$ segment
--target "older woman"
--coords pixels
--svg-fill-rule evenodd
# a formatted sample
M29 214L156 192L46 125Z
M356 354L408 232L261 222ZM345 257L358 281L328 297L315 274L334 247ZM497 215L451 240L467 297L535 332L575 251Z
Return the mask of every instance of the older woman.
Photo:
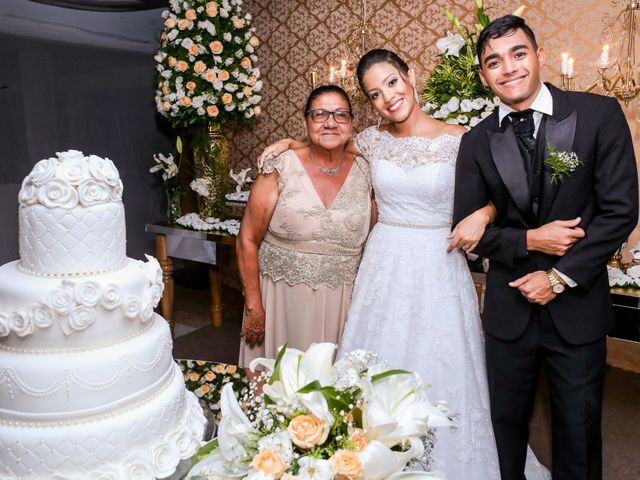
M316 342L338 342L341 335L361 254L374 214L369 166L365 160L348 153L345 148L352 134L352 111L348 95L338 86L321 86L310 93L304 113L308 143L265 162L264 173L255 181L241 225L237 243L238 261L245 299L245 308L239 364L247 367L255 357L275 358L278 347L284 344L304 350Z

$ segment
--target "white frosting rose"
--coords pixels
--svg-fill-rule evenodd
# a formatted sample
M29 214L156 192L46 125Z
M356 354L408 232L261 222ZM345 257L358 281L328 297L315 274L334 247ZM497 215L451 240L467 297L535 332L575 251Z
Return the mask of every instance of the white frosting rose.
M87 480L119 480L127 477L123 477L122 473L119 468L111 465L105 465L101 467L101 472L92 472L89 476Z
M141 320L146 323L148 321L152 318L154 311L154 305L149 295L145 295L145 299L142 304L141 313L140 311Z
M27 178L37 186L42 186L54 178L59 162L55 157L41 160L35 164L31 172Z
M145 459L141 459L132 461L125 469L125 475L121 478L125 478L129 480L155 480L156 478L151 467Z
M81 305L92 307L96 306L101 299L102 292L101 291L101 286L97 282L87 281L89 282L84 282L77 285L74 290L74 295L77 303Z
M121 305L122 301L122 295L119 287L113 284L105 285L102 291L102 297L100 301L100 305L107 310L113 310Z
M73 149L71 149L64 152L56 152L56 155L60 161L63 163L70 160L81 160L85 158L83 152Z
M140 314L142 307L140 300L136 297L130 296L125 299L123 303L124 315L128 318L135 318Z
M111 188L106 183L92 179L87 179L80 184L78 188L78 197L80 204L81 204L87 207L94 205L106 203L110 201L112 193Z
M171 434L171 435L166 439L177 447L180 458L187 458L192 456L199 448L200 444L199 439L195 437L194 433L187 429L181 428L180 430Z
M47 303L54 312L60 315L68 315L75 309L76 303L74 297L73 289L67 284L63 282L60 288L57 288L50 292L47 297Z
M11 331L10 327L9 320L6 314L0 313L0 337L5 337L9 335Z
M56 172L56 178L63 180L74 186L78 185L89 177L89 171L88 166L83 156L78 157L69 157L62 161Z
M89 171L91 176L97 180L102 181L113 187L117 186L119 179L119 174L117 169L111 160L107 158L104 159L95 155L91 155L88 157Z
M26 177L22 183L21 189L19 193L19 203L22 205L29 205L37 202L37 193L38 189L36 185L31 181L29 177Z
M150 283L152 284L162 283L162 270L160 265L158 261L155 257L145 254L147 261L145 265L146 275Z
M22 337L32 334L34 331L34 327L32 322L30 318L22 312L16 311L11 313L9 317L10 328L15 332L17 336Z
M152 307L155 308L158 304L162 297L162 284L158 285L154 285L151 289L151 297Z
M96 316L96 312L94 308L83 306L79 306L78 308L66 317L60 325L62 330L65 335L69 335L77 331L82 331L95 322Z
M45 185L39 188L37 194L39 202L49 208L54 208L56 207L68 209L75 208L78 204L78 196L76 190L64 180L58 179L53 179Z
M123 190L123 186L122 182L119 178L115 186L113 187L111 197L111 201L113 202L120 201L122 197Z
M150 454L155 473L158 478L163 478L173 474L180 460L178 453L169 443L162 443L151 449Z
M39 302L32 305L28 308L27 313L28 316L35 326L39 328L48 328L54 323L55 319L55 314L49 306L43 303Z

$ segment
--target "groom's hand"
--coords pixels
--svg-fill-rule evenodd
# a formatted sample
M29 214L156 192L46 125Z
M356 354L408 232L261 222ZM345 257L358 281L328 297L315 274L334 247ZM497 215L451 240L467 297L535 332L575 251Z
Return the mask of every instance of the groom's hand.
M521 294L531 303L536 303L541 305L545 305L551 301L557 296L553 291L550 283L545 271L535 271L524 276L508 284L513 288L518 288Z
M578 226L582 218L578 217L571 220L557 220L533 229L527 231L527 251L537 251L556 256L563 256L577 241L585 236L584 230Z

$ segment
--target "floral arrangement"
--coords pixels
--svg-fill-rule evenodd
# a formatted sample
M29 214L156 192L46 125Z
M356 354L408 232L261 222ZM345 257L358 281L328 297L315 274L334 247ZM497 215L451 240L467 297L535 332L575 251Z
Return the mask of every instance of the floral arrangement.
M190 213L177 218L175 223L188 229L202 231L217 231L226 232L234 236L238 236L240 225L240 221L235 219L228 219L224 220L214 217L209 217L203 220L197 213Z
M499 100L490 89L482 84L478 75L479 67L477 56L477 38L482 29L490 23L483 4L483 0L476 0L476 17L478 21L472 28L462 25L459 19L446 9L445 14L453 24L458 33L447 32L447 37L441 39L435 44L440 52L440 60L423 86L422 97L425 102L423 110L431 116L451 124L474 126L490 115L499 104ZM521 7L512 14L521 16L525 8Z
M576 153L572 151L568 152L564 151L559 151L547 142L547 148L549 152L549 158L545 159L544 164L551 168L551 184L556 185L563 182L566 176L570 175L582 163Z
M260 113L260 106L262 83L259 70L254 64L258 61L254 51L260 42L250 25L251 15L242 13L242 0L169 0L170 8L162 13L165 27L160 40L160 49L154 57L157 63L157 89L155 99L158 111L169 120L174 128L203 125L213 120L219 127L227 122L242 124Z
M435 472L430 472L430 452L435 440L433 428L453 425L446 403L431 403L426 396L426 388L417 374L401 370L391 370L372 353L361 351L351 352L332 366L335 345L330 343L314 344L305 352L281 346L276 359L255 359L250 369L260 366L267 370L251 383L250 391L238 401L230 384L223 388L220 402L222 417L218 429L218 437L203 447L196 457L196 463L186 476L186 480L219 480L226 479L265 480L319 480L348 479L389 480L442 478ZM264 382L261 393L257 393L256 383ZM418 471L402 473L409 469Z

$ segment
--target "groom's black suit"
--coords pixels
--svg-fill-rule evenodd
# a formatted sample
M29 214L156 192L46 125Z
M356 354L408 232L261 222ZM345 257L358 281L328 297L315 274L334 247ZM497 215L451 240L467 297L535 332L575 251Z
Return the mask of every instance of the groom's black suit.
M637 173L631 137L626 120L617 100L597 95L562 91L548 84L553 100L553 115L543 117L538 133L533 162L526 162L508 117L498 126L498 110L463 137L457 161L454 224L491 200L497 208L497 220L488 228L474 252L490 259L485 300L484 321L492 415L500 459L503 480L521 479L528 433L527 429L540 363L545 363L552 398L553 422L554 479L595 479L601 476L601 443L600 422L602 379L606 354L605 336L614 321L606 268L606 262L636 226L638 213ZM527 251L526 231L557 220L570 220L581 216L580 226L587 233L562 257ZM567 289L545 306L529 303L517 288L507 284L531 272L554 268L576 281L577 287ZM542 164L549 155L547 143L558 151L575 152L582 163L558 185L551 184L551 168ZM536 160L544 168L537 179L534 174ZM540 193L531 197L537 183Z

